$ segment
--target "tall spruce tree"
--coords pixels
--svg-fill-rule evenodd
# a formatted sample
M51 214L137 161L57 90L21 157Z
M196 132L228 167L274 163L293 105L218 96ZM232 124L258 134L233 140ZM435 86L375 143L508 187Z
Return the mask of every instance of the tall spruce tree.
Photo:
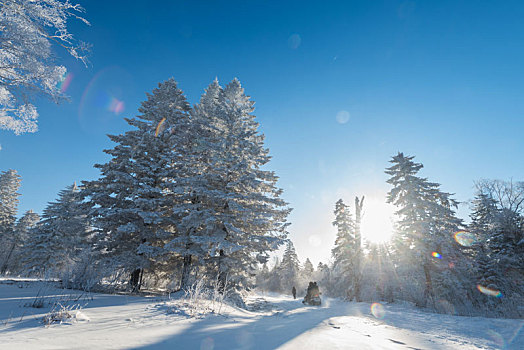
M190 281L190 273L192 266L198 263L209 274L215 269L218 258L212 259L216 254L217 248L213 215L215 214L214 201L217 194L214 185L221 175L214 172L214 167L213 157L223 141L216 126L220 124L219 114L220 110L220 97L222 90L216 79L208 86L198 103L190 111L191 120L190 129L192 140L185 149L185 155L176 168L172 168L169 176L177 180L170 183L169 196L173 197L172 204L172 212L176 220L176 234L164 245L164 253L168 255L174 253L183 257L183 262L180 285L182 289L188 288ZM220 276L222 285L224 285L225 274Z
M352 217L349 206L344 203L341 198L336 202L334 211L335 219L332 224L337 228L337 234L335 242L335 246L332 250L333 264L333 274L337 277L333 292L339 296L352 298L355 293L355 276L356 250L357 246L355 234L355 223Z
M91 206L91 217L97 230L96 247L100 261L110 260L111 264L110 274L122 272L129 277L129 285L136 292L140 287L144 269L148 268L157 256L162 255L164 243L176 233L176 217L170 211L173 205L173 196L165 195L173 192L173 185L177 180L176 173L184 163L188 144L194 136L189 133L189 106L184 95L172 78L158 85L142 104L139 110L141 114L134 118L125 120L134 128L122 134L109 136L111 140L117 144L114 148L104 151L112 157L108 163L94 165L101 170L102 175L98 180L85 182L85 195Z
M293 286L297 286L300 270L300 265L296 251L292 242L288 241L286 248L283 255L281 263L279 267L280 287L281 291L286 292L290 292Z
M246 287L250 285L250 278L254 273L258 264L267 261L269 252L276 249L287 238L286 219L289 212L287 205L280 197L282 190L276 187L277 177L274 172L261 169L271 160L263 144L264 136L258 132L258 123L254 120L253 103L244 93L239 81L235 79L223 89L218 84L216 80L208 87L199 104L194 107L191 113L193 129L197 136L191 147L191 158L183 178L178 181L184 187L189 188L189 198L174 208L174 213L180 217L178 226L181 234L165 246L183 255L191 263L191 256L198 256L208 267L213 266L222 286L229 280L232 285L239 287Z
M467 251L476 262L478 275L477 280L480 285L492 288L496 288L493 284L497 278L497 262L490 259L489 243L492 234L497 228L497 220L500 210L497 206L497 203L489 194L478 191L472 203L472 211L470 215L471 221L468 229L475 239L471 244ZM479 295L485 303L487 298Z
M399 208L395 214L399 217L395 242L395 254L398 258L397 263L401 267L397 270L405 291L424 291L418 295L413 295L416 302L426 307L428 301L432 307L438 308L437 301L442 300L460 306L465 306L472 294L472 282L468 281L466 271L471 268L471 264L465 258L460 246L453 240L454 235L462 226L461 220L457 218L453 209L457 207L458 202L453 199L449 193L441 192L439 184L430 182L425 178L416 176L423 165L419 163L415 163L412 156L405 156L400 152L389 161L394 165L386 169L386 173L391 177L386 181L394 187L388 192L387 202L395 205Z
M254 102L246 95L238 80L236 78L224 88L220 98L220 110L218 123L215 127L223 138L212 162L216 173L222 174L216 183L219 196L214 204L216 212L214 227L220 238L218 242L219 256L219 274L230 273L233 282L245 287L249 283L246 272L253 271L258 263L267 261L269 252L278 248L287 236L287 217L290 211L287 207L287 203L281 198L282 190L276 186L278 178L273 171L261 169L270 161L269 150L264 147L264 135L258 131L258 125L252 113Z

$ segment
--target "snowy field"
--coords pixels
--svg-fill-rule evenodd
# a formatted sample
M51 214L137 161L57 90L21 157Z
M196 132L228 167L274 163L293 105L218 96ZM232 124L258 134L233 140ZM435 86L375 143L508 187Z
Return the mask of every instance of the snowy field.
M505 349L522 349L524 343L523 320L449 316L426 313L408 306L395 305L373 306L367 303L350 303L324 298L322 307L304 306L299 299L295 300L287 296L254 294L249 298L247 310L225 305L221 306L214 305L216 313L190 317L191 310L186 302L180 298L93 294L85 295L78 291L61 290L45 282L0 280L0 349L251 349ZM64 318L62 323L43 324L43 318L61 305L66 309L77 306L82 309L68 311L71 318Z

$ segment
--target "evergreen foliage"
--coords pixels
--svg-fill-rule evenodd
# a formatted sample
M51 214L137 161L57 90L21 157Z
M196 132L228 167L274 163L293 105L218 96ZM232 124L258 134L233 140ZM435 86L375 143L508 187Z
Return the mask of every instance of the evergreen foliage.
M12 274L18 274L24 270L22 256L23 258L23 251L25 247L32 238L32 230L40 220L40 216L31 210L28 210L16 223L15 229L11 245L8 249L8 254L5 260L6 269Z
M510 181L484 180L477 183L477 194L473 202L472 220L469 229L478 238L474 246L477 250L475 258L478 269L478 275L477 279L479 292L478 297L482 303L499 313L516 317L522 317L522 311L518 306L524 295L524 288L522 282L524 278L524 221L522 205L524 201L524 183L514 183Z
M311 281L315 272L314 267L309 258L306 258L306 259L303 266L302 272L302 276L305 281Z
M83 249L88 249L87 242L89 231L89 225L79 188L74 184L60 191L56 202L50 202L45 209L39 222L29 231L29 238L22 252L22 260L26 270L31 274L37 276L69 279L72 275Z
M183 234L168 244L169 247L178 247L177 251L185 255L189 253L207 261L208 267L216 266L215 270L222 283L228 278L234 286L246 287L250 286L250 276L254 274L258 264L267 261L269 251L275 250L285 240L287 224L285 220L289 212L284 201L280 197L282 190L276 187L277 178L274 172L262 169L270 160L267 149L263 147L264 136L258 133L258 124L252 115L254 103L244 93L239 81L235 79L222 90L216 80L208 87L199 104L194 107L191 114L195 133L199 135L191 151L191 166L187 177L181 180L189 190L190 198L174 210L184 215L179 228Z
M406 294L412 289L412 298L420 305L426 306L428 301L432 307L438 308L437 301L443 300L458 307L466 307L473 291L473 285L466 271L470 270L471 265L454 239L454 235L462 226L461 220L456 217L454 209L458 206L458 202L452 198L450 193L441 192L439 184L430 182L425 178L417 176L423 165L419 163L415 163L412 156L405 156L400 152L391 159L392 166L386 169L386 173L391 177L386 181L393 186L388 194L387 201L398 207L397 214L399 218L397 230L393 249L397 258L396 264L400 267L397 271L402 287Z
M1 245L0 252L1 262L0 273L4 274L7 270L8 262L16 244L16 232L15 228L16 222L17 209L19 201L18 197L21 196L17 192L20 187L21 178L15 170L11 169L0 173L0 241Z
M127 122L135 128L121 135L109 136L118 146L105 152L113 157L108 163L96 166L103 172L100 179L85 183L84 195L92 209L90 214L97 231L96 250L100 261L106 259L111 261L115 269L129 275L131 288L138 290L145 270L172 269L178 260L183 259L180 287L187 288L192 267L206 274L218 276L223 287L228 279L230 285L241 288L250 287L258 264L268 260L268 252L277 248L285 239L289 209L280 197L282 190L276 187L277 176L271 171L261 169L271 160L252 114L254 104L244 92L238 80L234 80L223 89L216 80L210 85L197 105L192 110L172 78L158 86L140 108L141 115Z
M281 263L279 267L280 287L281 291L287 292L291 291L292 287L298 285L299 281L300 265L296 251L292 242L288 241L286 248L283 255Z
M264 290L287 293L294 287L301 293L310 281L316 281L324 294L357 301L387 301L404 300L445 313L472 314L473 307L488 309L498 315L522 316L521 302L524 295L524 182L485 180L478 182L467 231L455 212L459 203L436 183L418 175L424 166L400 152L392 158L386 172L391 187L386 201L396 206L397 221L393 241L382 244L362 243L361 223L364 198L355 197L355 215L341 198L335 204L333 224L337 231L331 260L328 264L320 262L316 270L308 257L301 269L294 245L287 237L287 217L290 211L277 184L278 176L266 168L271 158L254 115L254 104L236 78L223 88L215 79L207 88L197 104L191 107L173 78L159 84L141 105L138 116L126 120L131 127L126 133L108 136L117 145L105 151L111 158L107 163L94 165L102 172L99 179L84 182L82 188L72 185L59 192L57 200L48 204L41 217L30 210L17 220L20 177L14 169L0 173L0 273L60 278L71 286L85 288L97 282L113 289L126 286L135 293L143 286L173 290L188 288L196 278L214 281L220 293L250 289L255 285ZM286 242L283 258L268 268L269 254Z
M95 248L101 269L110 265L109 275L119 271L130 278L130 285L133 290L138 290L144 269L149 268L155 257L163 252L163 245L175 232L176 218L168 212L174 206L173 199L173 184L177 180L172 174L181 168L185 158L184 152L191 137L189 130L189 106L184 95L172 78L158 85L142 104L137 117L125 120L134 128L120 135L109 135L110 139L117 144L114 148L104 151L112 157L108 163L94 165L101 170L102 175L98 180L84 182L85 188L83 192L91 208L90 216L96 229Z
M332 224L337 227L337 234L335 242L335 246L332 250L333 264L333 273L340 277L334 286L335 290L342 292L341 296L346 297L354 293L354 272L356 260L356 250L357 246L355 234L355 224L350 211L349 206L344 203L340 198L335 205L335 219Z

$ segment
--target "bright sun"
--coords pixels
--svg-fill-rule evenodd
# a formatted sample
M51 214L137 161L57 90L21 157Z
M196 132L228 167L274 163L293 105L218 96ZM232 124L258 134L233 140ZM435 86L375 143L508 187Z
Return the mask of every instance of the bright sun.
M392 222L395 209L392 205L385 203L385 198L374 197L369 198L365 198L363 208L363 215L361 225L361 231L363 239L370 241L372 243L382 243L387 241L391 238L393 231L393 226Z

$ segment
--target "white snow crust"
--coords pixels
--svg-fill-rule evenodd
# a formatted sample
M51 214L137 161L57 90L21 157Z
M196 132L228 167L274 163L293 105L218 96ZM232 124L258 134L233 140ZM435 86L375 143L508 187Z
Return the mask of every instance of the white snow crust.
M524 343L523 320L456 316L427 313L408 305L391 304L384 306L384 318L376 319L371 312L370 303L350 303L335 299L324 298L322 307L304 306L300 299L274 294L253 293L248 299L246 310L227 305L222 306L219 313L202 314L197 317L188 317L182 296L162 297L146 297L122 295L88 294L78 291L60 289L57 282L48 282L33 280L4 280L0 281L0 349L233 349L503 349L520 349ZM42 319L57 302L81 308L72 312L71 317L66 322L43 325ZM30 307L37 296L44 300L41 308Z

